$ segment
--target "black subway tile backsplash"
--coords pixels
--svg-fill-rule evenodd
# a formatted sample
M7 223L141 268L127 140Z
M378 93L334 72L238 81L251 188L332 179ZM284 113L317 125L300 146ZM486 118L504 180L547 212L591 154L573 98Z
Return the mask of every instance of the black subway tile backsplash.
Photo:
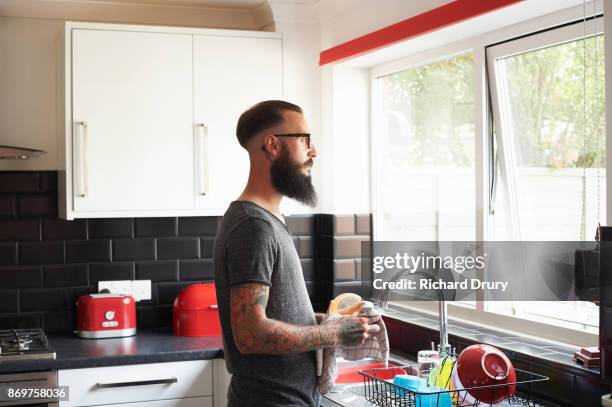
M64 263L64 241L44 241L42 242L22 242L18 243L18 262L23 265L44 264L51 264Z
M213 263L212 259L203 259L199 260L181 260L179 264L179 275L181 281L193 281L214 280L213 267Z
M115 238L129 238L133 237L133 219L129 218L123 218L119 219L88 219L89 239Z
M17 209L18 215L26 217L31 216L49 216L57 217L57 197L54 195L33 195L31 196L21 196L17 197Z
M88 268L87 264L61 264L57 265L45 265L43 268L43 283L45 287L66 287L85 286L89 285Z
M34 311L57 310L61 310L66 308L64 290L61 288L46 288L44 289L29 289L21 290L20 295L20 311Z
M4 266L0 267L0 288L4 289L19 288L37 288L42 287L42 267L37 265L38 266Z
M40 312L22 312L18 313L10 313L0 314L0 329L20 329L43 328L43 314Z
M312 259L301 259L301 263L304 279L306 281L315 281L316 279L316 261Z
M95 263L89 264L89 279L91 285L96 286L99 281L124 280L134 280L135 275L133 262L118 262L116 263Z
M44 328L45 334L60 333L73 331L76 324L76 315L75 311L71 310L65 310L63 311L47 311L43 313Z
M82 240L80 241L66 241L66 263L77 263L100 262L111 261L111 240Z
M57 171L44 171L39 173L39 192L43 193L56 192L58 184Z
M0 219L0 241L36 241L40 240L40 219L17 219L13 220L5 219Z
M0 313L11 312L19 312L19 291L16 289L10 290L0 289Z
M97 287L91 286L84 286L82 287L70 287L65 289L64 292L65 299L64 300L66 308L72 310L76 309L76 304L80 296L95 293L97 292Z
M297 238L298 240L298 253L301 258L310 258L314 257L315 253L314 246L315 239L310 236L302 236Z
M158 261L136 262L136 279L141 280L150 280L153 282L174 282L178 281L179 264L178 260L166 260L164 261Z
M29 171L18 172L10 171L2 171L0 174L0 193L8 193L12 194L25 193L37 193L40 189L40 183L39 172Z
M167 327L172 324L172 305L161 305L159 306L150 306L138 308L137 315L137 326L139 329L146 328Z
M326 235L355 235L355 216L351 214L349 215L321 215L319 221L319 233Z
M333 262L333 276L334 280L339 282L344 281L355 281L356 279L355 263L353 259L334 259Z
M17 242L0 242L0 265L13 265L17 264Z
M184 288L194 283L195 282L181 282L179 283L160 283L157 285L158 295L158 305L172 305L178 293Z
M215 239L214 237L201 237L200 240L200 252L201 258L212 258L213 256L214 243Z
M371 235L371 214L359 214L355 216L356 223L355 225L356 229L355 234L360 235Z
M181 236L216 236L220 217L183 217L178 219L178 234Z
M157 253L158 259L194 259L199 257L200 246L198 237L186 237L184 238L161 238L157 239Z
M0 196L0 217L14 217L17 215L16 204L16 198L13 196Z
M294 236L312 236L316 234L316 217L313 215L295 215L286 217L286 223L288 228Z
M70 221L59 219L42 219L42 240L78 240L87 239L87 222L81 219Z
M138 260L155 260L155 240L151 238L137 238L135 239L117 239L113 240L112 253L112 261Z
M168 237L177 236L177 218L134 218L135 228L135 236L140 237Z

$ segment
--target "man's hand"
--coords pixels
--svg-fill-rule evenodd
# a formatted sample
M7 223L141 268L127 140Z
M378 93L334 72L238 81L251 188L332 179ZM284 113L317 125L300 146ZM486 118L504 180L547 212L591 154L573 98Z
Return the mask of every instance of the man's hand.
M338 341L340 345L347 346L354 346L361 345L368 338L370 334L380 332L380 326L376 323L380 318L380 316L368 317L358 317L354 315L352 316L345 316L339 320L339 324L340 328L338 332Z

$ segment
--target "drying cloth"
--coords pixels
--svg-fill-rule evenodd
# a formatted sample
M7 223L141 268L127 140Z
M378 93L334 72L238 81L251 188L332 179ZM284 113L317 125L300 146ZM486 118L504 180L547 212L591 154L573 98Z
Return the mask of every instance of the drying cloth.
M380 327L380 331L371 335L365 340L363 344L355 346L344 346L319 349L316 352L318 383L319 391L321 395L326 395L334 385L338 375L338 370L336 364L336 352L345 359L353 361L368 358L373 358L380 362L384 363L385 368L388 367L389 349L389 340L384 322L381 317L377 323ZM321 324L331 323L343 316L333 313L327 313L321 322ZM379 316L379 312L373 309L363 309L358 316Z

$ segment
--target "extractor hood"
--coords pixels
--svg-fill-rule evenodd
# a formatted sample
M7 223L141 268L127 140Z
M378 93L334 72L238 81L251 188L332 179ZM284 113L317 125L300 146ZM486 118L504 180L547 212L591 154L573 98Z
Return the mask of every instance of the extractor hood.
M0 145L0 159L26 159L39 156L46 153L45 151L34 149L12 146Z

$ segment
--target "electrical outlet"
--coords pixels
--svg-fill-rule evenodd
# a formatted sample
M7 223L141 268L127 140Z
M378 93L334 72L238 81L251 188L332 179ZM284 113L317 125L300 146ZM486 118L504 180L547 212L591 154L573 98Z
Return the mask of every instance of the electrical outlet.
M133 280L131 283L132 294L135 300L135 301L146 300L151 300L151 280Z
M98 281L98 292L104 289L109 289L110 293L117 294L132 294L132 282L129 280L117 280L113 281Z

